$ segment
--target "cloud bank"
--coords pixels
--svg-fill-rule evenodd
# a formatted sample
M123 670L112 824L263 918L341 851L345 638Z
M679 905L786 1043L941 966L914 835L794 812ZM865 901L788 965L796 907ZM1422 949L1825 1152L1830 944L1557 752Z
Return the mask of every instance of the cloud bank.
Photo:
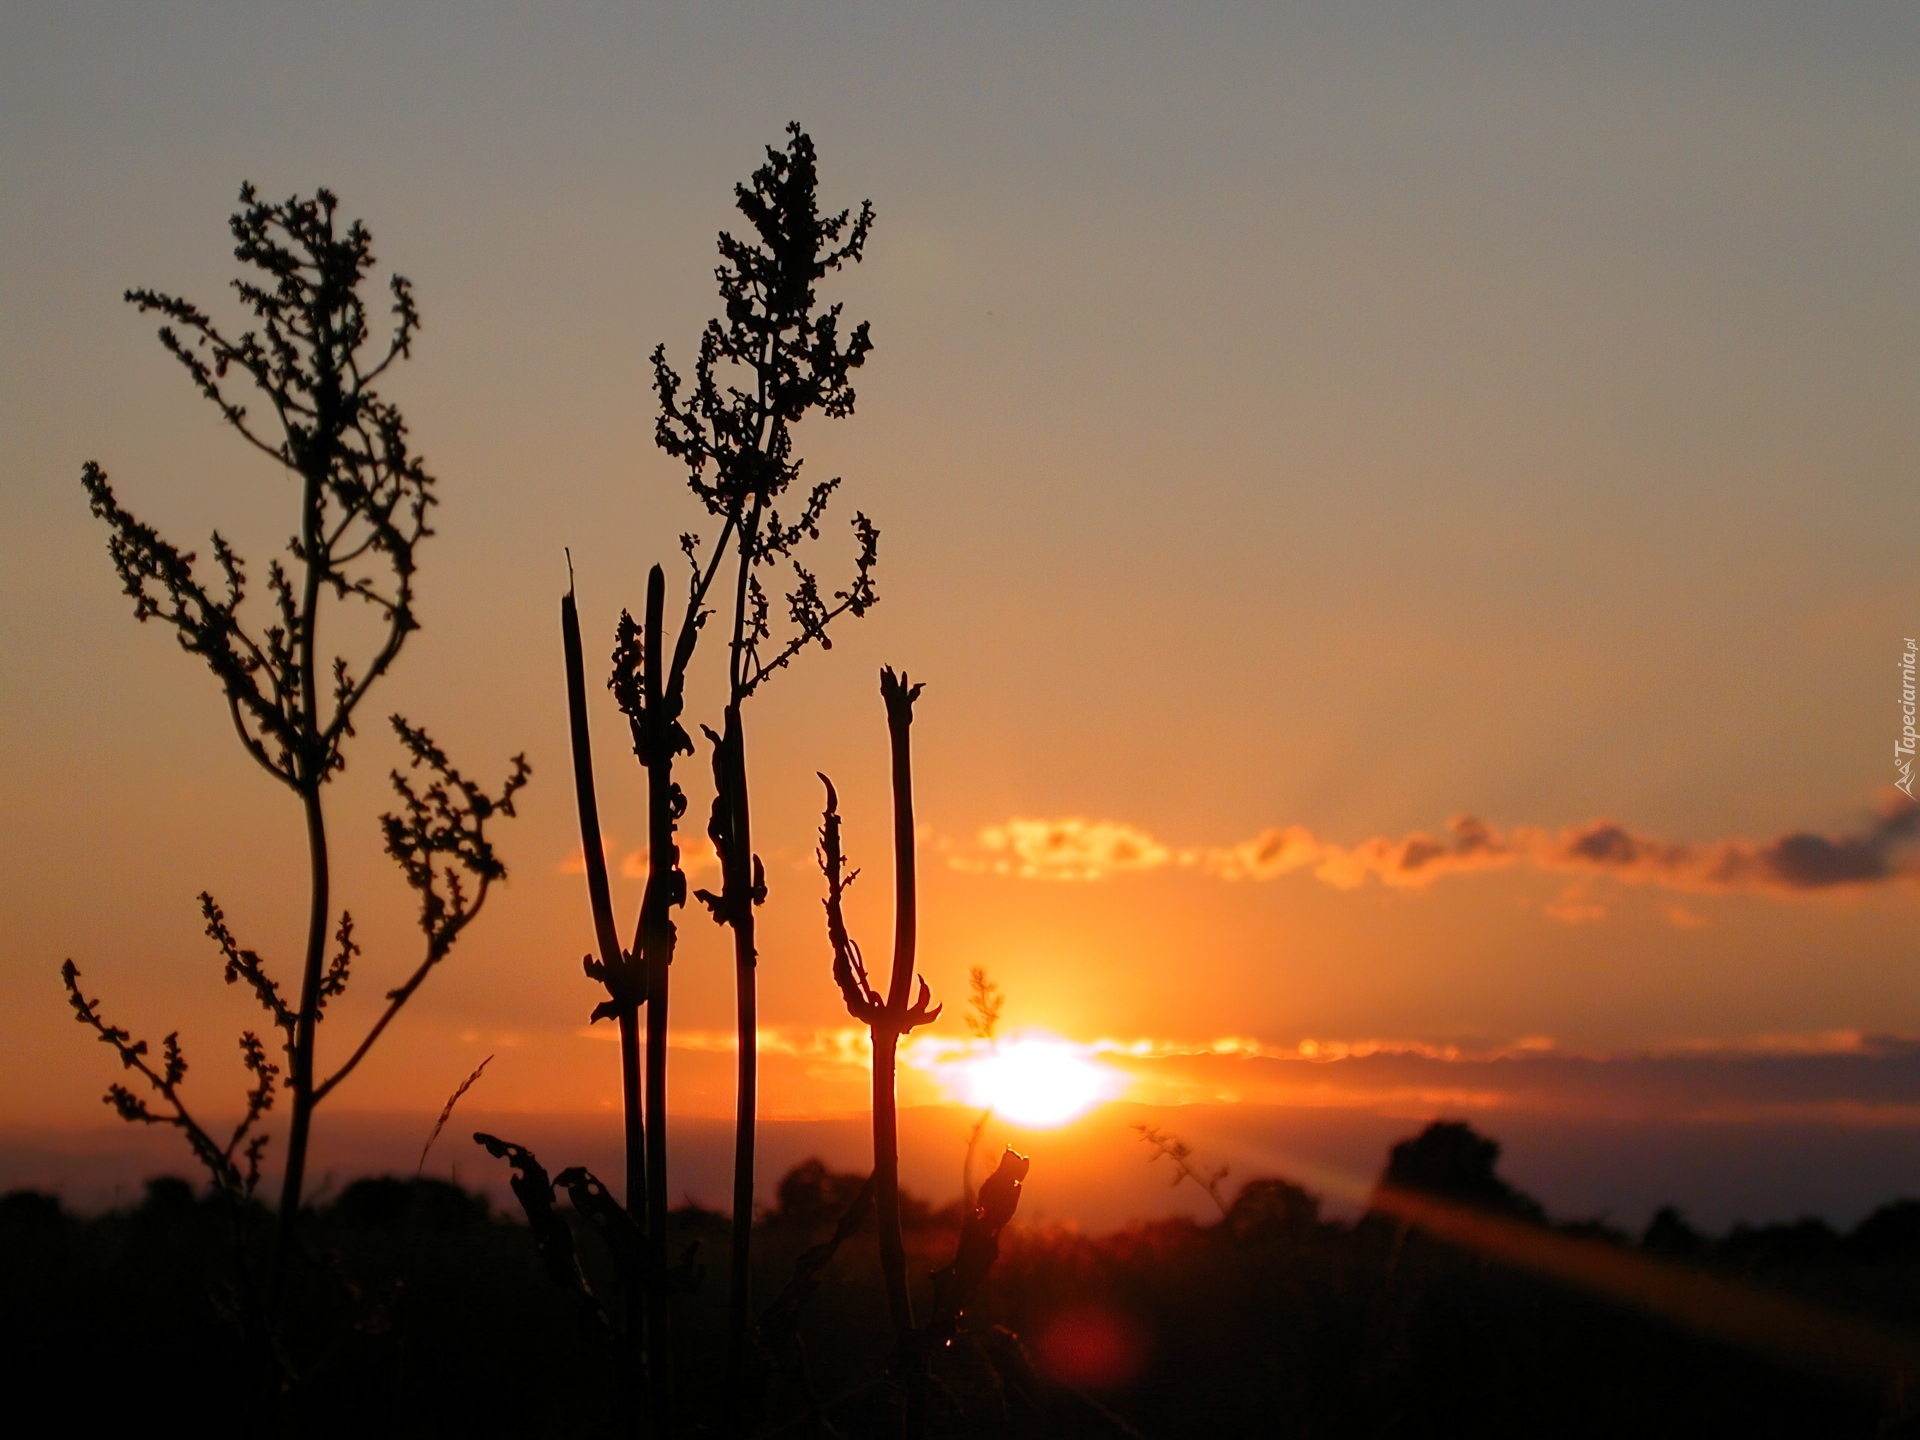
M1301 871L1337 888L1354 889L1372 880L1395 888L1420 889L1445 876L1514 868L1700 893L1742 891L1794 894L1920 879L1914 843L1920 836L1920 806L1896 795L1858 833L1836 836L1794 831L1766 841L1737 838L1702 843L1661 841L1606 818L1556 832L1524 825L1504 831L1470 814L1452 818L1443 835L1376 836L1349 846L1321 839L1299 824L1269 829L1233 846L1178 849L1129 824L1104 820L1015 818L980 831L974 851L949 856L955 868L1027 879L1089 881L1170 868L1195 870L1227 880L1265 880Z

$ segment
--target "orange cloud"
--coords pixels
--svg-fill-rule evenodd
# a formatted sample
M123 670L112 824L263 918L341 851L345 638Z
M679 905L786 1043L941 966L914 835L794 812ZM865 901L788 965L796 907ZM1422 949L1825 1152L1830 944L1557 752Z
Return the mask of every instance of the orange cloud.
M1074 818L1054 820L1016 818L978 832L979 856L953 856L955 868L1028 878L1064 880L1098 880L1114 875L1162 868L1176 858L1170 850L1145 832L1121 823Z
M1594 902L1588 895L1585 884L1577 881L1565 888L1555 900L1545 907L1545 915L1566 924L1575 925L1597 921L1605 917L1606 911L1603 905Z
M1556 833L1529 825L1503 831L1469 814L1453 818L1442 838L1418 832L1398 838L1375 836L1348 847L1322 840L1300 825L1268 829L1238 845L1177 850L1134 826L1112 821L1018 818L980 831L976 854L950 857L956 868L1037 879L1096 880L1171 867L1191 868L1229 880L1265 880L1302 870L1338 888L1355 888L1373 880L1397 888L1422 888L1445 876L1516 867L1704 894L1739 890L1796 893L1920 878L1912 844L1920 835L1920 805L1895 796L1859 833L1837 837L1795 831L1768 841L1730 839L1704 843L1670 842L1638 834L1607 818ZM1597 918L1597 910L1571 889L1550 912L1570 922Z

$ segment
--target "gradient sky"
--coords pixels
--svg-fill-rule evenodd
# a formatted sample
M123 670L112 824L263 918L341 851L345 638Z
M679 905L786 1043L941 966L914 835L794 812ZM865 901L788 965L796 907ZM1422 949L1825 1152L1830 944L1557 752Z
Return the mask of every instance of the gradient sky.
M234 745L213 680L156 628L133 625L77 483L82 460L101 461L128 506L186 545L219 524L260 567L289 524L291 490L218 424L119 293L146 284L218 305L233 268L224 222L243 178L274 196L330 185L417 289L425 334L391 387L442 486L437 536L423 553L424 626L373 706L406 711L482 775L524 748L536 778L502 843L512 882L334 1106L428 1114L485 1053L493 1108L595 1112L617 1094L613 1047L585 1035L591 925L577 874L556 608L571 545L591 656L697 510L653 442L648 350L691 357L732 192L792 118L816 137L827 204L876 204L870 259L831 290L875 335L855 418L802 427L801 452L881 525L880 608L774 684L750 713L759 842L773 886L763 920L763 1018L792 1056L769 1066L769 1112L804 1117L856 1106L810 861L819 769L840 782L854 861L870 865L852 917L871 950L887 932L884 661L928 683L917 715L925 973L950 1001L983 964L1008 992L1007 1024L1148 1046L1167 1063L1143 1098L1255 1097L1213 1054L1231 1036L1274 1056L1386 1047L1423 1055L1859 1052L1920 1031L1912 804L1892 794L1903 637L1919 634L1920 12L1901 5L1044 6L734 5L667 9L66 4L0 12L0 743L10 760L0 913L0 1125L98 1127L112 1060L69 1020L56 972L70 954L115 1017L145 1033L180 1027L205 1095L239 1089L231 1033L254 1020L202 936L194 895L211 888L247 943L290 965L305 906L299 814ZM369 725L331 802L343 893L370 941L334 1043L413 962L408 903L374 832L393 747ZM689 911L676 979L685 1114L727 1112L731 974L721 933ZM641 788L610 703L595 702L604 814L620 857L642 842ZM711 719L715 653L702 656L696 715ZM836 574L839 524L815 558ZM639 897L615 872L625 926Z

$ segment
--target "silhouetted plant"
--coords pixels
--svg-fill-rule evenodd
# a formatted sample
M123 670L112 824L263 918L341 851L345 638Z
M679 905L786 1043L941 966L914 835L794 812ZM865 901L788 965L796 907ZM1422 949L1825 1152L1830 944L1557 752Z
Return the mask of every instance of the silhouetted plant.
M927 1343L942 1344L949 1340L962 1313L973 1300L999 1252L999 1237L1014 1215L1030 1166L1030 1158L1020 1155L1010 1145L1005 1148L996 1169L981 1186L977 1202L967 1205L953 1261L935 1275L934 1313L926 1334Z
M994 1172L983 1183L976 1201L967 1201L953 1261L933 1275L934 1289L932 1315L927 1324L912 1334L912 1347L901 1356L900 1368L906 1385L905 1431L911 1438L926 1435L932 1360L937 1352L952 1346L964 1312L970 1306L1000 1252L1000 1236L1013 1217L1031 1162L1007 1145ZM1001 1367L989 1351L983 1352L988 1364L997 1370Z
M677 937L670 909L685 903L687 886L674 834L688 802L672 773L676 757L694 752L681 720L685 676L705 614L704 601L720 570L718 557L692 577L678 640L669 658L664 633L665 577L658 565L650 570L643 630L623 611L617 633L610 687L628 720L633 747L648 776L648 878L631 953L620 949L599 827L577 609L571 586L561 605L577 802L590 900L601 957L586 956L584 970L609 992L590 1019L614 1018L620 1026L628 1214L639 1243L615 1251L627 1300L625 1347L631 1369L643 1344L651 1350L649 1398L656 1432L665 1435L673 1424L667 1294L658 1281L667 1271L666 1063L670 968ZM644 1106L642 1110L639 1006L647 1005Z
M883 998L871 982L860 948L846 929L843 896L860 872L845 869L836 790L825 774L826 799L820 836L819 861L828 886L825 905L835 978L851 1016L869 1027L872 1041L873 1178L881 1260L890 1313L898 1342L904 1349L914 1330L900 1221L896 1079L897 1047L901 1036L936 1019L941 1012L922 977L914 994L917 935L917 889L910 744L911 709L922 688L887 668L881 671L880 686L888 717L894 802L895 940L888 994Z
M167 319L159 337L230 426L299 482L301 507L287 567L276 559L267 568L272 617L261 628L242 618L247 576L241 558L217 531L210 541L220 578L208 583L184 553L120 506L101 467L89 461L82 477L94 513L110 527L109 553L139 620L160 619L215 673L245 751L302 804L309 852L309 914L304 954L291 998L258 953L241 945L211 894L199 897L208 932L223 956L227 983L245 980L281 1037L285 1075L252 1031L241 1036L243 1060L254 1081L243 1118L224 1144L190 1114L179 1093L187 1068L176 1034L167 1036L158 1069L147 1061L148 1046L102 1018L96 1001L82 995L71 959L63 971L75 1015L142 1077L161 1109L117 1084L107 1098L127 1120L180 1128L221 1194L238 1203L252 1195L266 1138L254 1131L283 1085L292 1107L276 1232L261 1314L274 1324L299 1216L313 1111L352 1071L482 908L492 886L507 874L487 833L491 819L510 816L530 770L520 756L497 794L466 780L427 734L396 715L390 721L414 771L428 772L424 788L399 770L391 776L401 809L381 819L384 844L418 898L424 954L357 1045L329 1076L319 1078L317 1032L328 1002L343 994L360 949L349 912L334 916L324 787L341 769L358 710L413 631L417 549L428 536L435 481L409 446L402 413L374 388L394 361L407 357L421 321L407 280L390 279L390 337L369 350L371 314L360 289L374 263L371 235L360 221L338 231L333 194L264 203L245 185L231 223L236 258L259 273L233 283L256 326L232 337L189 301L151 290L127 291L128 302ZM322 658L317 629L328 602L366 607L377 620L379 639L357 673L346 657ZM236 374L248 379L272 411L272 430L263 429L227 388Z
M1230 1213L1230 1207L1223 1194L1222 1185L1230 1172L1230 1167L1224 1163L1216 1169L1203 1169L1193 1162L1194 1151L1187 1143L1151 1124L1135 1124L1132 1128L1155 1153L1148 1157L1148 1164L1164 1158L1170 1161L1174 1170L1171 1185L1176 1188L1184 1181L1190 1180L1209 1196L1224 1218Z
M851 1017L869 1027L872 1044L873 1191L881 1271L895 1338L894 1371L905 1392L904 1434L918 1436L926 1433L932 1354L950 1343L960 1319L997 1256L999 1236L1013 1214L1031 1162L1008 1146L995 1173L963 1203L962 1228L953 1262L936 1274L932 1316L923 1327L914 1323L902 1232L896 1081L899 1039L941 1015L924 978L917 977L917 876L910 737L913 709L922 687L884 667L879 684L887 713L894 803L895 943L886 996L873 985L860 948L847 929L843 897L860 872L848 869L842 844L837 792L827 775L818 857L827 886L824 905L835 979ZM991 1039L1002 1003L997 991L978 968L972 974L974 1033Z
M712 743L716 797L708 829L722 869L720 893L699 892L715 919L735 932L740 1044L729 1336L729 1392L738 1395L748 1329L757 1061L754 910L767 895L763 865L753 854L741 704L811 643L829 646L828 626L843 613L862 614L876 599L872 578L879 533L863 514L855 516L855 576L846 589L825 598L815 577L792 558L803 539L816 538L837 478L814 486L796 515L782 516L777 505L800 474L791 430L812 409L837 417L851 413L855 395L847 380L871 347L863 323L841 344L838 305L816 313L814 286L829 271L860 259L873 213L865 203L857 219L819 215L814 145L796 123L784 152L776 150L735 195L760 244L720 234L717 277L726 314L704 330L688 394L659 346L651 356L658 402L657 444L687 466L688 485L722 527L710 547L692 533L680 538L690 573L678 633L668 649L664 572L652 567L642 625L621 614L609 685L629 723L635 753L648 774L648 878L632 950L622 949L612 906L595 790L577 604L571 585L561 604L576 792L588 889L599 955L585 957L585 972L608 990L591 1019L615 1018L621 1029L628 1210L643 1243L615 1247L628 1304L624 1343L638 1347L645 1329L653 1426L662 1435L673 1425L667 1303L667 1071L670 968L678 937L671 913L688 895L675 834L688 802L672 768L693 747L682 721L686 673L710 610L707 604L727 559L735 561L724 734L703 726ZM792 633L777 640L759 568L792 560L796 580L786 599ZM638 1011L647 1007L643 1102Z
M968 1030L978 1039L990 1045L994 1042L1004 998L997 985L990 981L983 967L974 966L969 973L969 1012L965 1019ZM962 1209L970 1211L976 1202L972 1178L973 1159L980 1136L993 1113L993 1105L984 1106L970 1130L963 1157Z
M577 1316L591 1333L602 1335L610 1333L608 1318L581 1271L570 1230L554 1208L554 1184L532 1151L484 1132L474 1132L473 1139L495 1157L507 1160L513 1171L510 1185L528 1220L538 1254L550 1279L573 1297Z
M762 1354L778 1365L784 1358L787 1368L797 1376L816 1433L830 1433L821 1398L813 1384L801 1335L801 1321L806 1304L820 1288L822 1274L843 1245L854 1236L872 1210L874 1189L872 1176L859 1184L839 1215L832 1235L800 1253L788 1282L755 1324L754 1337ZM818 1206L831 1181L848 1177L834 1177L815 1159L791 1170L780 1186L781 1212L786 1218L806 1220L817 1218ZM754 1386L763 1398L765 1385ZM814 1194L802 1198L809 1185Z
M729 620L727 700L721 732L702 727L712 746L716 795L708 830L722 867L720 892L697 892L715 920L733 931L736 964L738 1069L732 1229L730 1368L737 1384L748 1332L757 1066L755 909L767 896L764 868L753 850L742 705L761 685L811 644L829 648L828 627L843 614L862 615L876 600L872 576L879 532L863 513L856 513L854 574L845 588L823 596L816 576L793 558L803 539L815 539L838 478L817 482L785 516L778 505L800 476L802 462L793 452L793 428L812 410L833 418L852 414L856 396L848 378L872 349L866 321L841 338L841 305L816 308L815 285L831 271L861 260L873 217L872 204L826 217L818 209L816 153L810 137L794 122L784 151L768 148L766 162L735 192L737 207L754 228L752 240L721 232L716 276L725 311L702 334L689 390L658 346L652 356L660 407L656 443L686 465L688 486L723 527L705 561L698 536L681 537L694 576L710 579L721 554L735 559ZM795 578L785 598L789 629L776 636L769 597L757 571L789 561Z
M429 1152L443 1130L457 1104L480 1078L494 1057L490 1053L449 1096L437 1118L423 1147L416 1169L416 1180L423 1176L425 1161Z

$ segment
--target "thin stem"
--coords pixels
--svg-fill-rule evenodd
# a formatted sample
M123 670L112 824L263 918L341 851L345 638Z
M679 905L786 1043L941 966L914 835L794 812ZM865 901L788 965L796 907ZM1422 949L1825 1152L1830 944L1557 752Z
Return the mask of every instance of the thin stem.
M757 987L751 827L741 710L745 676L745 614L755 548L765 501L757 492L747 519L739 526L737 553L739 557L729 650L729 701L724 720L723 761L731 843L723 886L735 947L737 1046L735 1151L733 1165L728 1371L730 1391L737 1394L742 1381L751 1319L751 1252L757 1112Z
M629 1007L619 1012L623 1106L625 1119L626 1192L628 1213L638 1224L645 1211L647 1173L645 1147L647 1136L642 1119L641 1056L638 1013ZM625 1266L620 1278L626 1310L626 1353L620 1358L629 1389L636 1394L643 1390L642 1359L647 1338L642 1297L647 1281L644 1259L638 1264ZM637 1429L639 1414L637 1405L631 1420Z
M748 520L740 528L738 547L739 559L729 656L730 703L736 704L745 696L745 656L746 644L744 632L748 590L764 505L763 497L757 494Z
M461 930L476 917L484 906L491 882L483 877L478 884L473 902L464 917L438 939L430 942L427 955L403 985L388 993L388 1003L362 1040L346 1061L324 1082L313 1088L312 1101L316 1106L356 1068L400 1010L418 989L434 966L444 959Z
M287 1154L268 1287L269 1315L277 1314L292 1252L293 1233L301 1201L307 1150L315 1101L313 1079L320 978L327 937L330 871L327 836L318 788L303 792L310 856L310 919L306 961L288 1078L293 1107L287 1142Z
M876 1206L881 1263L895 1335L904 1345L914 1329L906 1271L899 1202L897 1108L895 1091L897 1043L908 1013L917 941L917 913L910 738L913 691L883 671L882 688L888 715L893 789L896 898L894 962L884 1017L874 1025L873 1108Z
M562 597L561 618L576 796L591 909L600 956L597 968L590 960L586 970L607 985L620 1036L626 1211L643 1230L648 1174L647 1120L643 1115L641 1046L638 1007L645 997L637 960L621 949L612 903L594 781L581 639L569 557L569 591ZM646 1287L645 1264L630 1264L621 1278L627 1309L627 1383L633 1392L641 1391L642 1353L646 1332L642 1317L642 1294ZM636 935L635 957L643 952L643 938ZM653 1055L648 1050L648 1080L652 1081Z
M691 588L685 615L669 669L667 685L670 692L676 694L681 692L685 670L690 662L699 634L701 612L721 564L728 552L728 543L739 520L739 506L737 501L727 515L720 537L716 543L713 558L706 571Z
M729 911L735 950L738 1062L731 1232L730 1318L728 1370L737 1381L743 1372L751 1306L751 1235L754 1201L755 1131L757 1116L757 964L751 822L741 710L737 701L727 707L723 740L731 838L725 894L737 898Z
M298 640L302 713L295 762L299 768L310 858L309 925L293 1049L288 1080L293 1106L269 1284L269 1312L277 1318L300 1206L314 1100L313 1081L321 982L330 918L330 860L320 790L328 774L328 760L318 729L317 637L320 587L328 564L322 546L324 469L304 475L302 523L303 591Z
M882 1023L873 1028L872 1106L875 1162L874 1177L880 1258L890 1315L897 1340L905 1341L913 1329L911 1301L907 1280L899 1202L897 1107L895 1090L898 1033Z
M912 694L908 692L904 680L886 694L892 766L896 898L894 955L887 1000L888 1013L896 1019L905 1015L910 1003L917 948L917 879L910 737Z
M662 730L668 708L662 689L665 576L657 564L649 574L644 639L645 707L655 719L655 741L648 756L649 876L641 910L647 991L645 1227L650 1254L647 1269L647 1327L651 1372L651 1403L654 1435L664 1437L672 1431L673 1409L668 1329L670 1317L666 1285L668 1194L667 1159L667 1062L670 968L677 937L670 911L679 890L672 771L675 749Z
M571 585L560 603L576 796L590 903L600 955L601 974L613 992L628 991L626 1006L618 1011L621 1035L627 1170L627 1198L630 1211L637 1211L644 1191L644 1133L637 1079L639 1069L638 1040L630 962L620 945L611 899L594 779L582 649L576 599Z

